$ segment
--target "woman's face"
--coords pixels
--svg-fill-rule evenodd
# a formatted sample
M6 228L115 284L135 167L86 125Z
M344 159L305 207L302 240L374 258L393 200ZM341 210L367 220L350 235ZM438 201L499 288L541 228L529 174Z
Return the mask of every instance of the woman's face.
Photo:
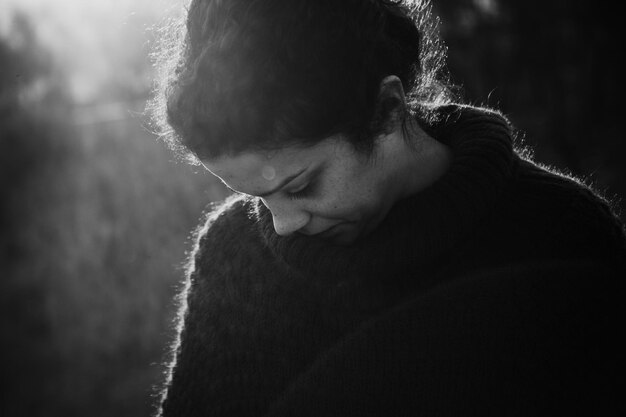
M203 161L206 168L221 179L228 187L237 192L260 197L273 216L273 223L277 234L285 236L294 233L319 236L339 244L349 244L374 229L382 220L401 193L400 171L395 149L398 145L387 139L377 142L375 153L371 159L355 151L351 144L341 138L328 138L309 148L286 148L276 151L253 152Z

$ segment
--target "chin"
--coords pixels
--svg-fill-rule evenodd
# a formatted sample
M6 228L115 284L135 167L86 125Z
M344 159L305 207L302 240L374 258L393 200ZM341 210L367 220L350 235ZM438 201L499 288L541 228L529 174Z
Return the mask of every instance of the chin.
M347 246L353 244L357 239L357 237L355 236L350 235L346 234L342 234L328 239L327 240L337 245Z

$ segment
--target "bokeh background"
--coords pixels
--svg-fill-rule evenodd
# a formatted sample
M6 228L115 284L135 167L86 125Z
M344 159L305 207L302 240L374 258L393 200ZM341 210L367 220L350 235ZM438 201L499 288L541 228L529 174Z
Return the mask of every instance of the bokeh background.
M150 94L153 71L150 55L160 25L180 15L183 0L0 0L0 294L0 328L3 365L0 370L0 416L148 416L154 411L154 388L162 379L161 363L172 335L173 296L180 285L190 234L208 203L227 196L220 184L200 169L179 162L145 127L144 106ZM465 89L465 101L500 108L524 133L524 143L535 150L536 159L590 180L621 209L620 196L626 196L625 145L621 131L622 41L610 7L581 1L546 0L435 0L435 9L442 19L442 35L449 48L449 66L453 81Z

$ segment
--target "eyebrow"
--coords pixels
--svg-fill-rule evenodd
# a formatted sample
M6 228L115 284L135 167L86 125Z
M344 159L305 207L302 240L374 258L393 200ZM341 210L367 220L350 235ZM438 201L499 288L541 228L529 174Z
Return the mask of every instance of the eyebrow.
M275 187L271 190L264 192L265 193L256 194L257 197L262 197L260 198L266 197L278 191L285 186L298 177L308 169L304 168L299 171L285 178Z

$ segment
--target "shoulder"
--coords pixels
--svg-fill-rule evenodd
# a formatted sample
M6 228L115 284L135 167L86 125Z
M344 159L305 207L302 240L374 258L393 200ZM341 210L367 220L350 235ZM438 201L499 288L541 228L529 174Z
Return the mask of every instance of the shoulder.
M569 247L575 248L580 256L601 257L617 259L626 257L626 236L623 225L616 211L616 205L606 198L589 183L555 169L538 164L527 158L520 158L514 174L514 184L507 196L512 204L523 208L528 216L536 220L537 224L543 224L552 231L554 237Z
M205 213L196 234L201 239L209 239L213 231L217 229L223 231L231 230L248 223L249 218L248 214L249 210L250 198L243 195L234 194L224 200L224 201L212 204Z
M541 203L547 208L551 205L557 205L559 209L568 210L560 214L574 214L598 216L603 219L620 224L615 208L616 206L599 192L590 181L586 181L569 174L536 162L522 154L519 159L514 170L514 179L518 192L529 198L534 196L534 202Z
M200 224L193 234L194 245L189 255L188 274L192 274L199 268L210 262L214 264L234 258L240 253L253 250L255 243L259 241L259 234L255 225L256 221L252 213L253 199L247 196L239 195L233 195L222 202L214 204L206 211Z

